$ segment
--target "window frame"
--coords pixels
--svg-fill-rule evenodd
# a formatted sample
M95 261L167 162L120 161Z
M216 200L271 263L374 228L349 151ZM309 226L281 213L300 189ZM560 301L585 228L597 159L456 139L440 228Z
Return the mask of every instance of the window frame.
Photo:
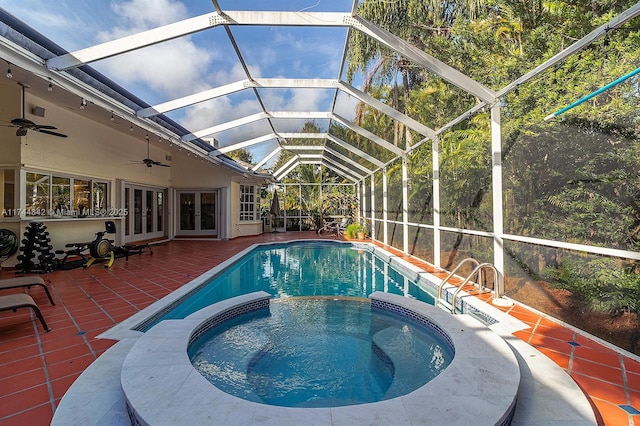
M245 222L256 221L257 215L257 205L258 207L256 186L252 185L240 184L239 195L239 222Z
M110 201L110 196L112 188L112 184L109 180L77 175L64 174L37 170L23 170L20 187L24 194L24 200L20 202L21 206L16 215L24 218L41 217L97 217L112 216ZM45 194L39 195L40 199L38 205L28 201L32 198L27 192L28 186L37 181L48 181L42 189ZM40 178L32 182L28 179L32 175ZM55 185L63 185L62 190L55 191ZM75 185L80 185L77 191Z

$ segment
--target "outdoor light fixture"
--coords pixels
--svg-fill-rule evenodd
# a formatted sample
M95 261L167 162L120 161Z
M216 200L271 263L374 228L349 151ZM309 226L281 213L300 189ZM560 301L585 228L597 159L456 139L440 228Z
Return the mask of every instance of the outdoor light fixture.
M86 99L82 98L80 105L80 109L85 109L85 108L87 104L87 103Z
M130 130L129 128L130 132L133 132L134 128L133 130L133 126L131 122L130 126Z
M49 81L47 90L50 92L54 91L53 90L53 88L52 83L50 78Z
M13 76L11 68L11 64L9 63L8 62L8 67L6 75L7 78L12 78Z
M113 113L111 113L110 121L112 121L112 123L115 119Z

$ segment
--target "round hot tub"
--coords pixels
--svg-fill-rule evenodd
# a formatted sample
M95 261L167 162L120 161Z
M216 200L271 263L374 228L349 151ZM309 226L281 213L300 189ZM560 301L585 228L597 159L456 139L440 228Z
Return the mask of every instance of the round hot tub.
M426 384L444 370L453 360L453 347L442 335L409 318L381 309L372 308L368 299L324 298L294 298L271 302L270 309L261 309L226 322L213 328L192 343L189 349L189 355L195 368L216 387L232 395L251 401L278 406L295 407L333 407L369 403L397 397L413 391Z
M329 349L320 359L324 360L346 349L344 341L366 334L365 343L354 344L365 355L338 359L337 363L355 365L368 364L360 373L365 376L360 382L362 386L377 387L375 403L361 400L362 395L340 395L336 404L326 397L320 405L308 392L289 399L276 394L268 395L263 389L273 389L279 373L289 369L281 353L272 351L272 346L264 336L233 328L247 321L247 316L268 317L271 309L275 313L279 308L270 309L270 295L264 292L256 292L224 300L201 310L181 320L165 320L138 338L122 364L121 385L125 398L127 413L132 424L148 425L189 423L219 425L276 424L447 424L506 425L510 423L515 407L520 375L517 359L505 341L487 327L468 315L450 315L440 309L406 297L378 292L371 294L371 308L361 302L354 302L369 309L370 320L358 321L367 324L366 331L349 331L351 323L343 323L341 331L328 333L341 338L328 345ZM261 399L252 399L233 395L208 381L194 366L189 356L196 352L202 338L217 328L220 335L237 332L255 343L237 369L215 368L237 377L230 382L245 381L241 390ZM434 351L430 357L451 356L450 364L425 383L403 388L401 376L416 369L397 350L415 345L409 352L423 349L425 341L416 342L413 336L423 332L423 328L435 333L441 349ZM304 328L308 325L287 323L286 328ZM272 365L277 365L278 373L266 372ZM375 310L383 310L381 323ZM288 389L296 379L288 377ZM312 340L316 332L306 329ZM318 302L318 309L331 309ZM288 348L290 341L280 347ZM430 368L426 361L422 368Z

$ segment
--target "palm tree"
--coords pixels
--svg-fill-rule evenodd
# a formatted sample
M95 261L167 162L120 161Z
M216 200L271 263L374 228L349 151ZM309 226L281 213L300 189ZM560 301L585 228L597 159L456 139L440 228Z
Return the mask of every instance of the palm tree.
M366 0L359 6L358 15L380 26L421 49L427 49L430 37L450 37L452 26L458 18L474 19L484 8L485 0L470 0L465 2L447 1L402 0L390 2L378 0ZM427 74L421 69L414 67L412 63L398 53L375 42L362 33L354 32L350 41L347 56L348 61L346 79L350 84L358 72L364 76L362 91L369 92L372 86L391 85L391 106L403 113L409 103L410 90L427 79ZM394 144L398 146L403 132L406 144L411 145L411 134L409 129L404 127L401 123L395 122ZM360 124L365 114L366 106L361 102L357 107L356 122ZM402 94L397 82L401 82ZM399 103L401 93L403 103Z

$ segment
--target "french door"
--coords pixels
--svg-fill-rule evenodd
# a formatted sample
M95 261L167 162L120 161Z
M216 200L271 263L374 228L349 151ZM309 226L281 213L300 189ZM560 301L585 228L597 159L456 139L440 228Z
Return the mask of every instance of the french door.
M126 184L124 190L124 205L127 212L124 223L125 227L125 242L131 242L158 238L166 236L166 190L163 188L152 188Z
M218 191L177 191L178 215L178 220L176 234L178 236L218 236Z

